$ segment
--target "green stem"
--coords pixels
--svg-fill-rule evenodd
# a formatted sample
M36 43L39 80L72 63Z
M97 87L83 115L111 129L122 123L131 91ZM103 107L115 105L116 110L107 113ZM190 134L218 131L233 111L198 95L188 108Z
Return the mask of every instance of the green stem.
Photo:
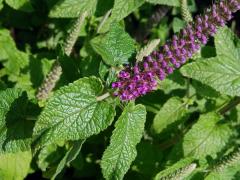
M223 115L227 112L236 107L240 102L240 97L237 97L235 98L229 102L226 106L223 107L219 110L218 111L219 114Z
M97 101L101 101L109 97L110 95L110 93L108 92L102 95L97 97Z

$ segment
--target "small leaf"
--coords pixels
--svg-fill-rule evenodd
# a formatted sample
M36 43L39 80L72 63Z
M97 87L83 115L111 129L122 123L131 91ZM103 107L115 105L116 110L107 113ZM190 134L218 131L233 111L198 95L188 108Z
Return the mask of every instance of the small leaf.
M154 119L152 127L155 133L159 134L160 133L170 125L174 123L174 124L179 123L179 119L180 120L186 115L187 111L186 107L186 103L183 103L180 98L174 97L170 99L169 99L155 116Z
M154 4L158 4L172 6L180 6L180 4L178 0L145 0L148 2Z
M102 56L103 59L106 64L114 66L121 64L127 63L132 54L134 53L135 49L134 40L127 34L123 28L123 27L116 23L113 23L110 30L107 34L98 36L91 41L91 44L95 51Z
M114 107L106 102L97 102L97 96L101 94L103 89L101 82L96 77L91 77L89 78L82 78L67 86L60 88L49 101L40 116L36 123L34 130L34 135L36 138L40 136L41 144L50 143L55 142L59 140L65 141L66 140L75 140L84 139L94 134L98 134L98 133L106 128L112 123L115 113Z
M85 0L61 0L56 4L50 12L49 16L51 17L60 18L68 18L79 17L79 13L80 14L84 12L87 11L89 15L93 14L96 9L97 1L98 0L93 0L89 1Z
M34 10L31 4L30 0L5 0L5 1L8 5L14 9L26 12L32 12Z
M139 143L144 131L144 125L146 117L146 111L144 106L140 105L135 105L131 103L127 106L126 106L122 114L117 121L115 125L115 129L112 135L110 144L105 151L102 158L101 165L102 171L105 179L123 179L123 177L129 169L132 162L135 158L137 153L136 150L136 145Z
M32 159L32 156L31 151L27 151L23 152L11 153L4 154L0 154L0 176L2 180L21 180L25 178L28 173L30 168L30 164Z
M28 121L25 119L26 103L27 98L25 92L23 95L21 90L13 89L8 89L0 92L0 129L1 127L0 136L0 153L1 151L8 152L13 152L29 150L31 142L33 125L34 125L32 121Z
M234 96L239 95L240 89L239 82L240 84L240 52L238 48L234 44L233 39L233 35L229 29L224 28L218 31L220 32L216 35L215 42L217 53L217 57L215 57L204 60L199 59L198 61L187 65L182 68L181 71L185 76L190 77L210 86L220 92L229 95Z
M55 179L60 172L64 169L65 165L68 165L68 167L70 163L76 158L79 153L84 142L84 140L80 140L76 142L72 142L75 143L70 148L63 158L58 165L56 171L52 177L51 179Z

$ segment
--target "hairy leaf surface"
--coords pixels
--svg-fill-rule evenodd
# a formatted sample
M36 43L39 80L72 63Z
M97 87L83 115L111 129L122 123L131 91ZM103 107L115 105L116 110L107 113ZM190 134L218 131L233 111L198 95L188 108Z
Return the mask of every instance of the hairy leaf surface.
M41 144L55 142L59 140L75 140L84 139L105 129L112 123L115 113L114 107L110 104L103 101L98 102L96 98L102 93L103 88L100 80L94 77L88 78L82 78L67 86L63 87L55 93L53 97L50 99L45 108L42 112L38 120L34 129L34 136L40 136Z
M236 45L234 42L235 38L232 32L227 28L220 29L215 38L215 47L216 45L217 56L212 58L206 59L200 59L196 62L184 66L181 70L184 75L200 81L210 86L220 92L228 95L235 96L240 94L240 85L239 87L240 79L240 49L236 47Z
M139 143L144 131L144 125L146 118L146 111L144 106L140 105L135 105L131 103L127 106L126 106L122 114L117 121L115 125L115 129L112 135L110 144L105 151L102 158L101 162L101 166L103 174L106 179L123 179L123 177L130 167L131 163L135 158L137 154L136 149L136 145Z

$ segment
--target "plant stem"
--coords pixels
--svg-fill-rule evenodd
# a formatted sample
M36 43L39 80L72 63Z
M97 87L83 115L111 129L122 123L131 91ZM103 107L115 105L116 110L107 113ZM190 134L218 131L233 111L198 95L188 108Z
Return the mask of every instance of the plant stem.
M97 29L97 33L101 33L100 32L103 26L109 17L112 11L112 9L111 9L109 10L108 10L106 14L104 16L99 25Z
M108 92L102 95L97 97L97 101L101 101L109 97L110 95L110 93Z
M235 98L229 102L226 106L222 107L218 112L219 113L222 115L224 115L224 114L232 109L237 106L240 102L240 97L237 97Z

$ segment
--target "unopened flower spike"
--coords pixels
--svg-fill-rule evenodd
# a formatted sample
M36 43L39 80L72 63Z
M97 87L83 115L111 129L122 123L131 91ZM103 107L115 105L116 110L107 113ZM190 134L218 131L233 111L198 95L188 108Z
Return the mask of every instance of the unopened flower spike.
M227 21L232 20L232 14L239 10L240 10L240 0L223 0L214 4L211 8L207 9L203 15L199 15L195 17L194 21L190 23L183 29L182 29L178 35L174 35L170 41L169 41L157 51L152 52L149 56L145 57L142 62L138 62L132 67L128 66L118 74L118 81L112 83L112 88L116 89L115 95L120 97L123 101L136 99L136 98L156 89L157 85L157 79L163 80L176 69L180 68L190 57L199 50L201 46L206 44L210 36L214 36L217 32L217 28L225 25Z

